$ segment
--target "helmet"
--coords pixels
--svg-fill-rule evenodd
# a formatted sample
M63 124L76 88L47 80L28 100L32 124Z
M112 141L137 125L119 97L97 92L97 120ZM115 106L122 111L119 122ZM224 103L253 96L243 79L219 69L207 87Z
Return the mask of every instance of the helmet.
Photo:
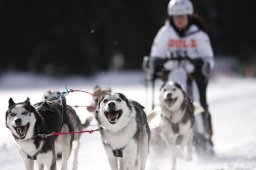
M170 0L169 4L168 5L168 14L169 16L182 15L192 15L194 10L193 7L193 5L190 0Z

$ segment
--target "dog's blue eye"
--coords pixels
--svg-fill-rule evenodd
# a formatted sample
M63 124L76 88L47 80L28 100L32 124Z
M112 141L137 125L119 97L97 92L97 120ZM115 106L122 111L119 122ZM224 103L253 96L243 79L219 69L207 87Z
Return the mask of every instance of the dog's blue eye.
M108 101L109 100L105 99L104 98L103 103L107 103Z
M173 89L173 91L176 91L176 89Z
M26 115L30 112L26 111L22 113L22 115Z
M166 89L162 90L165 92L168 90Z
M119 98L116 100L119 102L123 101Z

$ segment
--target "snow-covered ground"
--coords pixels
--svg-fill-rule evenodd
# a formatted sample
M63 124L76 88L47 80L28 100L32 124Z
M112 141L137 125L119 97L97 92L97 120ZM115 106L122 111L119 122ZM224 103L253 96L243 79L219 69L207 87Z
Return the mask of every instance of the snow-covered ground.
M208 93L210 109L212 114L214 129L214 139L216 156L206 159L201 159L195 158L192 162L178 161L178 170L256 170L256 113L255 109L256 105L256 80L252 79L218 76L210 82ZM0 140L0 170L10 170L25 169L23 162L18 153L14 140L9 131L5 126L5 112L7 108L9 98L13 97L14 101L24 101L26 97L30 97L32 103L40 101L43 93L47 90L52 89L63 90L66 84L70 88L91 91L95 84L111 86L114 91L122 92L128 97L138 101L144 105L146 104L145 100L146 96L142 72L127 72L125 73L103 73L95 77L87 78L79 77L51 78L46 76L20 73L18 74L9 73L3 74L0 78L0 101L1 105L0 110L2 113L0 120L0 127L1 131ZM98 133L86 134L82 135L81 148L79 154L79 170L110 170L107 159L100 141L100 137ZM73 105L88 105L90 102L90 96L83 93L72 93L67 96L68 104ZM170 166L168 159L164 158L160 160L150 159L149 157L147 169L168 170ZM85 108L76 108L81 120L85 119L87 112ZM90 126L89 129L97 128L94 126Z

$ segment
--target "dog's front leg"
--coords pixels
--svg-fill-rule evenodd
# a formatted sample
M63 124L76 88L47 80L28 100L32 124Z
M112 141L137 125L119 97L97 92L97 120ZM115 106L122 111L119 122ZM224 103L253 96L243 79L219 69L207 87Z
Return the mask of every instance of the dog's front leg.
M191 161L192 161L192 154L193 140L193 134L194 136L193 131L192 129L189 135L189 137L187 143L187 153L186 160Z
M125 166L124 170L140 170L139 164L137 159L137 161L135 160L127 159L129 160L125 160Z
M119 158L118 160L119 164L119 170L126 170L125 167L125 160L123 158Z
M38 169L40 170L44 170L44 165L42 164L38 164Z
M171 170L176 170L177 157L181 156L181 155L174 142L169 141L168 146L169 150L170 148L170 153L172 153L171 158L172 156L172 161L171 162L172 166Z
M141 170L139 166L139 163L134 160L126 160L122 158L121 158L119 162L120 163L119 165L120 169L118 170Z
M108 158L111 169L112 170L118 170L118 162L116 157L110 157Z
M56 160L54 160L54 161L50 167L49 170L57 170Z
M64 136L59 136L57 140L58 140L58 143L59 141L61 146L62 152L62 165L61 170L65 170L67 169L67 165L68 161L71 151L72 146L71 144L71 140L72 136L70 135L62 135ZM61 131L64 132L68 132L69 130L68 126L64 124Z
M172 160L171 162L172 166L171 170L176 170L176 167L177 157L182 157L182 155L177 148L177 146L175 144L174 136L169 136L169 138L163 138L165 141L167 145L169 150L170 150L170 153L172 153L171 158L172 156Z
M80 140L79 138L76 142L76 146L74 150L74 156L73 165L73 169L71 170L77 170L78 164L78 153L80 146Z
M171 151L172 154L173 152L173 156L174 154L176 158L181 158L182 160L183 156L183 152L182 154L181 151L177 148L175 140L176 139L175 136L170 136L167 138L163 138L166 143L168 147Z
M57 159L55 151L55 146L53 146L52 151L52 157L53 155L52 160L52 164L49 169L50 170L57 170L57 162L56 164Z
M140 170L145 170L146 162L149 152L149 142L148 142L150 137L145 126L144 127L143 132L140 139L139 144L139 153L138 158L140 159L139 163L140 161Z
M176 170L176 167L177 159L175 154L173 154L172 157L172 170Z
M118 161L117 157L114 156L112 149L108 143L105 143L107 142L103 140L103 142L102 140L103 146L108 157L109 164L111 168L111 170L118 170Z
M32 160L25 160L25 164L26 170L33 170L34 168L34 161Z
M187 161L191 161L192 159L192 150L193 134L193 129L189 129L187 133L184 133L184 138L181 143L180 150L183 154L184 152L184 150L187 145L187 152L185 158Z

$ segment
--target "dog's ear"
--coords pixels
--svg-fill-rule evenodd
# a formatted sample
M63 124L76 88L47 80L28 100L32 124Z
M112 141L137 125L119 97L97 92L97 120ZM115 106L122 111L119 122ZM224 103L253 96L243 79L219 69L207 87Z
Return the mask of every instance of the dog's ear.
M178 89L183 90L183 89L180 83L176 82L174 82L174 84Z
M121 93L117 93L120 98L125 101L127 101L128 100L125 95Z
M25 105L30 106L30 98L28 96L24 103Z
M129 100L128 97L127 99L125 95L121 93L117 93L122 100L125 101L130 110L131 110L131 105Z
M162 89L166 84L166 82L165 82L161 85L160 90L162 90Z
M9 108L15 105L15 103L11 97L9 100Z
M7 124L8 111L6 111L5 116L5 124L7 128L9 128Z

